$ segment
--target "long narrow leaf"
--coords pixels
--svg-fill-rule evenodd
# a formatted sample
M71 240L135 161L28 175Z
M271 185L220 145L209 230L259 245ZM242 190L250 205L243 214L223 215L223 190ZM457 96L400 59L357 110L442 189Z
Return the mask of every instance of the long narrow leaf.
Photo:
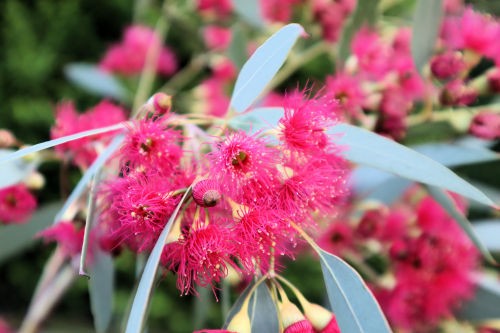
M7 187L18 183L24 179L32 172L35 170L38 163L35 161L15 160L8 163L4 163L0 165L0 188ZM14 152L13 150L9 149L0 149L0 158L6 157Z
M71 141L77 140L86 137L105 133L118 130L122 130L124 127L124 123L120 123L113 125L109 126L90 130L81 132L56 139L37 144L17 151L1 158L0 159L0 164L5 163L12 160L23 157L30 154L49 148Z
M96 159L83 175L70 195L66 200L63 206L54 219L54 223L58 223L61 219L69 207L80 198L86 187L92 178L102 167L111 156L120 146L124 139L124 135L117 135L108 146Z
M330 304L336 316L341 332L356 333L376 333L392 332L379 306L371 292L363 281L360 275L350 266L338 257L318 248L315 248L319 255L325 283Z
M497 319L500 317L500 293L500 282L495 277L491 277L484 274L473 276L477 286L474 297L474 298L465 303L458 315L459 318L474 321L481 321Z
M490 206L497 207L486 195L457 175L452 171L439 163L415 151L386 138L361 128L352 125L344 124L336 126L329 130L332 140L341 145L345 146L344 156L349 160L356 163L362 164L386 171L415 181L449 190L456 193Z
M184 203L191 193L191 187L189 187L176 208L159 237L148 259L139 284L132 306L129 316L125 333L140 333L145 322L147 309L151 295L162 252L170 230L178 214L181 207Z
M496 261L494 259L486 247L482 243L474 231L471 224L463 214L459 211L451 198L444 191L439 188L432 186L427 186L428 191L431 195L448 213L460 226L465 233L466 233L476 247L487 260L493 263Z
M411 49L412 56L416 67L420 72L429 59L433 52L438 34L443 14L443 5L442 0L418 0L416 6L413 22Z
M500 252L500 219L493 219L489 220L485 220L473 221L472 226L474 230L481 242L489 250L495 252Z
M298 24L293 23L285 26L273 35L262 45L257 49L243 67L236 81L234 90L230 104L237 111L244 112L261 93L277 72L284 62L289 52L300 35L303 34L303 28Z
M114 280L114 271L113 260L110 255L98 250L94 254L94 261L90 271L91 273L91 278L89 281L89 293L92 313L96 332L101 333L106 332L112 318L113 310Z
M265 332L272 333L279 333L279 324L277 310L268 287L265 283L261 283L254 292L250 301L249 314L251 325L251 333L258 333Z

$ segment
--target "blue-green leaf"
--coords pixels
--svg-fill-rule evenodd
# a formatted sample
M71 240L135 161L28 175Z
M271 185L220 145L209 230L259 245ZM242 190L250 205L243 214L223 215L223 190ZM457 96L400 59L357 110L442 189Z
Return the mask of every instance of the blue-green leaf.
M279 324L277 310L268 287L265 283L261 283L257 288L250 299L249 308L249 314L251 325L251 329L252 333L259 333L263 332L270 333L279 333Z
M148 259L140 280L133 302L131 310L127 322L126 333L141 333L145 322L147 310L152 291L162 252L171 228L178 214L181 207L192 192L190 186L183 196L181 200L166 224L157 241Z
M110 74L102 70L98 67L92 64L74 63L74 64L65 65L64 72L67 78L75 84L89 92L100 96L111 97L121 101L127 101L128 96L126 90L116 78Z
M456 205L446 192L434 186L427 186L428 192L448 213L460 226L484 257L494 264L495 260L489 252L487 248L482 244L480 240L475 233L470 223L464 215L458 210Z
M91 277L89 281L89 293L91 306L91 310L94 320L94 326L97 333L106 332L112 318L113 310L114 282L114 269L113 260L110 255L97 249L94 252L94 259L93 264L90 270L91 274Z
M380 0L358 0L356 8L345 25L340 38L338 53L338 61L341 66L343 64L350 54L351 50L351 41L357 31L365 25L369 26L373 26L375 23L377 15L377 8Z
M226 318L225 322L223 326L225 328L227 328L229 324L235 315L239 312L249 293L253 288L255 284L255 281L252 281L244 290L239 296L231 308Z
M113 125L109 126L90 130L81 132L56 139L47 141L24 148L16 151L5 156L0 157L0 164L1 164L17 159L36 152L59 145L68 142L80 139L86 137L106 133L113 131L120 130L124 129L124 123L120 123Z
M472 227L483 245L489 250L495 252L500 252L500 219L493 219L489 220L485 220L473 221Z
M94 176L102 167L111 156L120 146L124 139L125 138L123 134L120 134L115 137L105 150L101 153L87 170L82 176L82 177L73 190L70 195L66 200L63 206L54 219L54 223L59 222L69 207L80 198L90 181Z
M473 321L482 321L496 319L500 317L500 293L500 283L497 278L484 275L477 275L474 279L477 285L475 292L474 298L466 302L461 309L458 315L461 319Z
M23 160L13 160L8 163L0 164L0 188L7 187L18 183L24 179L32 172L35 170L38 163L34 160L29 161ZM13 153L15 151L8 149L0 149L0 159L4 158Z
M0 227L0 242L1 246L0 257L0 263L12 256L22 251L30 246L35 241L34 238L36 234L51 225L52 220L57 211L59 210L62 204L58 202L45 205L41 207L37 210L29 221L24 224L9 225Z
M336 126L329 130L332 139L338 144L345 146L344 155L350 161L383 170L397 175L406 178L429 185L436 186L456 193L490 206L496 207L494 203L482 192L461 178L452 171L441 164L415 151L393 141L361 128L346 124L342 124Z
M243 67L238 76L230 104L236 111L241 112L245 111L261 93L277 72L284 62L289 52L300 35L303 34L303 28L298 24L293 23L285 26L273 35L262 45L257 49Z
M358 333L376 333L392 332L380 307L371 292L357 272L340 258L325 251L317 248L317 251L320 257L321 266L330 304L335 315L341 332Z
M416 6L413 20L413 24L411 46L411 51L414 63L417 69L421 72L423 68L433 53L443 14L443 5L442 0L418 0Z
M284 109L280 107L259 107L243 113L237 115L230 120L229 125L234 128L243 130L249 132L249 131L256 132L265 129L270 129L275 128L278 124L284 113Z
M265 25L260 6L260 1L238 0L233 0L234 8L236 12L243 20L257 28L262 29Z

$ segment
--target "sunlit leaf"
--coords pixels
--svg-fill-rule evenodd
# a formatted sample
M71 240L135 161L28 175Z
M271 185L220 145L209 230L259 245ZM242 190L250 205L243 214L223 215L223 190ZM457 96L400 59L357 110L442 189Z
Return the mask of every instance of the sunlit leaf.
M441 164L415 151L386 138L361 128L352 125L344 124L340 124L328 131L332 138L336 143L346 147L343 153L346 158L353 162L369 166L401 176L415 181L449 190L484 204L495 207L495 204L484 194L479 190L461 178L452 171Z
M234 9L236 12L243 20L257 28L264 28L265 24L260 6L260 1L238 0L232 0L234 7Z
M262 45L256 50L245 64L240 72L236 81L234 90L230 104L236 111L241 112L245 111L262 92L283 64L289 52L300 35L303 34L303 28L298 24L293 23L285 26L273 35Z
M358 0L356 8L345 25L341 35L338 52L338 62L342 65L351 53L351 42L356 32L364 26L374 26L377 16L377 8L380 0Z
M338 324L342 332L357 333L370 333L375 332L379 333L392 332L380 307L369 289L357 272L340 258L325 251L318 248L317 251L320 257L321 266L330 304L336 316Z
M16 151L12 153L5 156L0 157L0 164L2 164L25 156L39 151L59 145L68 142L80 139L86 137L110 132L118 130L123 130L125 123L120 123L113 125L109 126L90 130L81 132L56 139L47 141L24 148Z
M145 322L147 310L158 268L162 252L171 228L178 214L181 207L184 203L191 193L191 186L185 193L160 235L148 259L140 280L138 287L127 322L126 333L141 333Z
M0 188L7 187L18 183L24 179L32 172L35 170L38 163L36 161L16 160L12 160L7 163L0 164ZM0 159L4 158L15 152L10 149L0 149Z
M489 250L495 252L500 252L500 219L493 219L489 220L484 220L474 221L472 225L474 231L481 242Z
M126 90L116 78L93 64L74 63L74 64L65 65L64 72L67 78L75 84L89 92L100 96L111 97L121 101L127 101L128 96Z
M23 224L19 224L3 226L0 226L0 244L1 248L0 255L0 263L12 256L26 249L35 241L34 237L39 232L50 226L53 218L56 213L60 208L62 204L58 202L45 205L41 207L35 212L30 220Z
M448 213L460 226L484 257L491 262L494 263L495 261L492 256L484 245L480 240L473 230L472 226L465 216L460 212L455 204L448 194L439 188L432 186L427 187L429 193Z
M89 293L91 306L91 310L94 320L94 326L97 333L106 332L112 318L113 310L114 282L114 266L112 256L97 249L94 253L94 259L90 271L91 277L89 281Z
M416 67L420 72L427 62L433 53L443 14L443 5L442 0L417 0L413 21L412 31L411 50L412 56Z

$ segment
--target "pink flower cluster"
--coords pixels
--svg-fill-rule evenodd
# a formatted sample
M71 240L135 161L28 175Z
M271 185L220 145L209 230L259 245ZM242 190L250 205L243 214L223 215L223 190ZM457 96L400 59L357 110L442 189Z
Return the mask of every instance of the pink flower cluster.
M126 113L124 109L108 101L103 101L94 107L81 114L76 109L73 102L62 102L56 107L55 124L51 130L51 138L55 139L84 131L117 124L126 120ZM98 154L99 145L106 144L109 140L109 133L92 136L72 141L56 146L55 150L62 158L70 160L76 165L83 169L85 169L94 161Z
M428 196L422 197L422 193L414 190L405 200L390 207L383 206L366 210L359 220L352 222L345 219L331 225L318 241L324 248L340 255L348 253L364 256L379 256L379 262L385 262L385 266L376 268L386 276L391 276L395 280L388 284L381 284L382 279L373 282L372 288L388 318L395 327L409 329L413 332L433 332L441 319L449 318L462 302L473 295L474 286L470 275L478 268L479 262L478 252L469 239L454 220L450 217L438 203ZM382 250L376 254L371 252L367 244L371 242L377 242ZM460 210L465 210L463 202L456 201Z
M175 54L167 47L163 46L159 38L151 28L145 26L136 25L126 28L123 39L120 43L112 45L107 51L100 63L100 67L104 70L124 75L132 75L141 73L146 63L148 55L151 49L158 48L158 58L156 66L157 73L164 75L172 75L176 71L178 66Z
M101 188L101 220L99 225L101 245L109 250L125 247L137 252L151 250L187 188L193 183L192 203L186 203L179 217L172 222L172 232L163 253L162 262L165 268L176 273L178 278L177 284L182 294L195 292L194 285L213 285L227 275L230 266L246 274L265 272L274 267L275 257L292 254L297 231L290 225L292 221L303 227L314 226L314 216L334 213L346 192L347 164L339 155L339 149L328 139L325 129L335 124L337 119L332 98L319 96L312 99L297 91L285 99L285 113L279 124L279 144L273 144L259 133L251 135L242 131L225 130L220 137L214 138L201 149L207 153L200 155L183 148L183 144L197 139L184 136L171 125L176 117L169 114L139 120L129 129L126 140L121 150L121 176L110 180Z
M0 189L0 223L9 224L17 224L26 222L36 209L37 205L36 199L26 186L23 184L18 184Z

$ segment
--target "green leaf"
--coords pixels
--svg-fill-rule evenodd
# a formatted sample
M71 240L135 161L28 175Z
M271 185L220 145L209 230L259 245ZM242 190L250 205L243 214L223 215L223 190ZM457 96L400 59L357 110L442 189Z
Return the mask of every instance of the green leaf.
M477 275L474 279L477 284L474 297L472 300L465 302L458 315L458 317L464 320L477 321L482 321L494 319L498 319L500 316L500 307L498 306L500 303L500 282L495 277L491 277L484 275Z
M477 236L487 249L494 252L500 252L500 219L492 219L490 220L481 220L472 222L472 227Z
M250 0L232 0L234 7L234 9L239 16L245 21L255 27L261 29L265 27L265 23L263 18L261 14L260 2L254 0L248 1Z
M34 238L36 234L51 225L53 217L60 208L62 204L58 202L45 205L41 207L35 212L30 220L24 224L9 225L0 227L0 242L1 246L0 257L0 263L1 263L10 257L28 248L35 240Z
M338 323L341 332L358 333L370 333L375 332L379 333L392 332L380 307L371 292L357 272L340 258L321 249L317 248L316 250L320 256L320 260L329 301Z
M452 171L441 164L415 151L386 138L361 128L351 125L345 124L341 124L334 127L328 131L334 142L347 148L343 151L345 158L353 162L369 166L401 176L415 181L449 190L463 196L493 207L497 207L485 194L461 178Z
M70 64L65 66L64 71L65 74L68 79L78 86L89 92L100 96L111 97L123 102L126 102L128 98L127 91L115 77L92 64L74 63L76 64Z
M495 260L489 252L487 248L483 245L478 237L475 233L470 222L467 219L457 208L455 204L448 194L439 188L432 186L427 186L428 192L448 213L460 226L462 229L468 236L477 248L486 259L492 263L495 263Z
M442 0L419 0L417 3L413 20L412 34L411 47L411 51L414 63L419 72L421 73L423 68L433 53L443 14L443 5Z
M166 224L155 245L148 259L138 286L127 322L126 333L141 333L145 322L147 310L160 260L162 252L171 228L178 214L181 207L184 203L191 193L191 187L189 187Z
M0 164L1 164L17 159L36 152L49 148L71 141L77 140L86 137L106 133L113 131L120 130L124 129L124 123L121 123L109 126L85 131L70 135L66 136L56 139L47 141L25 148L16 151L5 156L0 157Z
M9 162L0 165L0 188L7 187L18 183L27 177L29 174L35 170L38 163L32 160L31 161L21 160L13 160ZM15 150L7 149L0 149L0 159L4 158L13 153Z
M112 256L97 249L94 252L94 260L91 269L90 268L91 276L89 283L89 293L91 306L91 310L94 320L94 326L97 333L106 332L111 320L113 312L114 280L114 266Z
M283 64L289 52L300 35L303 34L303 29L299 24L293 23L285 26L275 33L262 45L256 50L245 64L239 74L236 81L234 91L231 99L230 104L236 111L241 112L245 111L261 93Z
M251 325L251 329L252 333L269 332L279 333L279 321L276 306L271 296L270 290L265 283L261 283L257 288L250 299L249 314Z
M247 43L248 39L240 24L236 23L232 28L232 38L227 51L229 59L239 68L242 68L247 58Z
M351 52L351 42L356 32L365 25L370 26L374 26L377 18L377 8L380 0L358 0L357 5L353 13L343 29L339 43L338 56L338 61L341 66L346 60Z

